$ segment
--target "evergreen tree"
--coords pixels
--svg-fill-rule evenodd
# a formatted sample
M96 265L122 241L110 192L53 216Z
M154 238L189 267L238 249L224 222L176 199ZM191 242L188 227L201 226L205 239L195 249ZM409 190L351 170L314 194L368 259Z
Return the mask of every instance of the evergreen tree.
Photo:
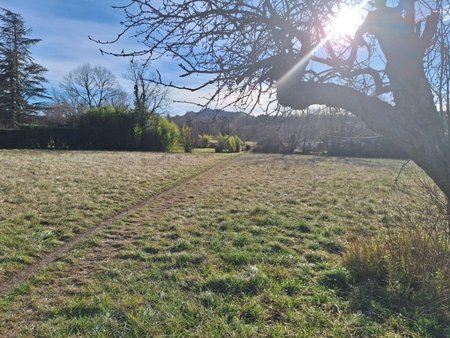
M30 38L31 30L26 28L22 16L5 9L1 9L0 20L0 125L10 128L14 128L20 123L26 122L31 116L35 115L44 108L44 104L41 100L47 98L45 87L43 85L46 81L44 74L47 69L36 63L31 55L30 48L42 40Z

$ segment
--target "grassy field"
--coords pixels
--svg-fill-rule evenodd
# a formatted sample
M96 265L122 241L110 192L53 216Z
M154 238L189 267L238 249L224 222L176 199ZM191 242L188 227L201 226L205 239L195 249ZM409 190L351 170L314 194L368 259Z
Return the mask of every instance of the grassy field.
M7 274L32 262L34 258L66 241L74 235L83 231L115 213L125 209L134 204L217 162L221 157L216 155L208 156L195 155L187 157L181 154L116 153L112 152L60 152L38 151L0 151L0 205L0 281L4 280Z
M394 181L402 162L388 160L342 159L300 156L244 155L237 157L219 170L212 170L158 198L155 202L120 220L41 272L14 292L0 299L0 336L34 336L45 337L76 336L117 337L171 336L230 337L274 336L323 337L444 337L450 333L448 326L419 311L392 311L376 299L368 299L354 286L341 258L347 243L356 237L371 236L383 227L389 226L394 215L391 203ZM29 244L20 246L28 255L60 243L62 239L56 236L55 244L34 244L27 219L47 220L36 225L41 232L55 232L61 227L71 235L77 225L84 228L150 194L184 177L222 159L213 154L167 155L116 153L66 153L0 152L3 177L1 189L3 201L17 201L1 213L2 221L15 229L1 234L2 242L17 243L23 238ZM7 260L1 268L9 270L26 262L14 263ZM73 220L70 226L56 221L62 218ZM91 205L88 214L80 205Z

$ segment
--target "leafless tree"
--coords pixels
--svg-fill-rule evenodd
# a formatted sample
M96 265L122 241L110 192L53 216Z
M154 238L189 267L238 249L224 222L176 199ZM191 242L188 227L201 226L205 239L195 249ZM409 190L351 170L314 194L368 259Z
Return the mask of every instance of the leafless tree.
M274 130L272 134L281 147L281 152L288 154L292 154L301 147L303 153L308 153L308 149L307 144L311 141L312 131L310 117L311 112L307 110L296 112L284 118L280 117L277 122L274 120L273 126Z
M54 102L50 105L46 112L45 116L46 124L59 127L65 127L70 126L73 121L75 116L77 116L77 113L73 107L68 104L63 102L59 103Z
M78 111L82 111L86 109L109 105L120 106L126 105L128 100L127 94L120 87L114 74L108 69L102 66L93 66L86 63L69 72L65 77L61 85L61 91L60 95L66 103L73 107Z
M146 112L150 114L163 113L164 109L166 109L168 105L168 89L160 85L154 83L157 75L152 73L148 63L133 59L129 66L128 73L124 76L133 84L133 94L135 110Z
M128 5L121 7L125 12L124 29L112 43L129 34L143 42L143 50L114 54L123 56L130 55L146 56L150 59L172 57L179 60L183 76L200 75L209 77L204 83L193 88L167 83L172 86L196 90L216 83L216 89L211 98L233 98L242 104L255 105L266 95L276 104L300 110L316 104L343 108L360 117L368 127L400 146L419 166L423 168L446 195L450 198L450 146L442 118L435 103L432 80L425 71L424 62L429 52L434 49L433 61L448 69L441 62L449 57L433 42L441 29L446 9L442 1L424 0L377 0L371 3L348 0L228 0L188 1L166 0L155 2L147 0L131 0ZM340 8L346 5L364 7L366 17L353 38L334 40L326 29L329 22L338 15Z

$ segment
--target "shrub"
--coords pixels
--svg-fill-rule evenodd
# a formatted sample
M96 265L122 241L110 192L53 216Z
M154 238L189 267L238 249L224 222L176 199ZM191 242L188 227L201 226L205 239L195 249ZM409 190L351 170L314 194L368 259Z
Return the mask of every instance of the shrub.
M171 122L165 118L158 118L157 134L159 138L162 145L164 151L173 151L180 137L179 129L178 129L177 125Z
M215 148L215 152L221 153L227 151L226 147L227 145L227 137L228 136L219 134L218 138L217 142L218 141Z
M235 152L236 146L236 144L234 136L228 136L225 141L225 148L227 151L228 152L233 153L231 152Z
M75 121L76 128L59 128L37 125L23 125L20 129L12 130L0 130L0 148L43 149L77 149L100 150L133 150L172 151L179 138L179 131L177 126L166 119L158 116L149 117L145 126L138 122L137 114L123 109L118 109L111 107L102 107L89 110Z
M234 135L219 135L218 138L218 143L216 147L216 152L230 152L228 153L241 152L242 150L242 142L240 138L238 136Z
M257 145L254 150L255 152L262 153L282 153L284 152L284 148L282 143L278 140L273 138L274 137L265 137L258 141Z
M159 138L158 134L156 121L153 122L143 128L139 126L135 126L135 137L137 144L137 149L144 151L164 151L164 149L160 139Z
M358 139L347 139L328 141L327 151L327 155L331 156L350 157L363 157L386 158L408 158L408 155L400 148L382 137L378 138Z
M234 135L234 152L241 152L243 150L243 146L241 138L236 135Z
M138 126L135 126L135 134L137 139L139 139L139 144L138 148L141 150L164 151L173 151L180 136L178 127L173 123L166 119L158 116L152 116L147 119L147 124L143 129Z
M84 148L87 137L86 133L82 130L77 129L52 127L37 125L24 125L19 128L21 129L9 130L0 130L0 148L13 149L82 149Z
M211 146L213 138L211 135L208 134L198 135L198 147L203 148L207 148Z
M184 124L180 131L180 138L182 143L184 147L184 152L188 153L192 152L193 145L192 136L192 127L191 129L188 125Z
M435 186L425 182L419 191L406 190L400 193L401 199L410 201L414 198L417 203L413 206L405 206L404 201L398 209L398 221L392 227L381 232L374 238L369 241L365 239L359 239L350 244L345 253L343 259L345 265L351 273L356 282L365 283L369 280L378 287L388 290L391 295L397 296L410 302L435 312L439 307L448 313L450 306L450 245L450 236L445 207L445 199Z

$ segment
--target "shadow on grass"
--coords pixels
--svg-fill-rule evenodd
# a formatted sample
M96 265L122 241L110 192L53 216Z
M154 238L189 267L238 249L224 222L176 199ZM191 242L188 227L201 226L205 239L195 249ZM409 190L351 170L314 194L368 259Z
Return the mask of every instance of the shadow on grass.
M352 311L364 314L368 318L379 323L383 323L396 318L400 319L414 331L419 333L420 336L435 337L450 337L450 313L448 307L441 302L436 301L433 295L423 292L419 293L412 290L406 290L399 287L377 284L372 281L366 281L368 282L350 286L352 287L339 295L348 301Z
M90 317L94 317L103 313L104 313L104 309L98 306L89 304L83 302L79 302L81 303L65 307L58 311L57 315L62 316L66 318L77 318Z
M367 319L382 324L386 322L390 322L400 320L408 326L412 331L417 332L420 336L433 337L450 337L450 312L447 304L441 301L437 301L438 298L430 292L423 291L419 292L412 289L406 289L399 286L385 284L385 286L370 280L356 284L352 282L352 278L349 272L344 268L335 268L337 269L323 271L319 279L319 284L326 288L334 290L336 295L343 300L348 302L350 311L357 313L362 313Z
M255 295L261 292L266 287L267 282L265 278L257 275L250 278L245 279L230 275L221 275L223 276L212 277L205 283L204 288L213 292L226 295L242 296L243 295Z

